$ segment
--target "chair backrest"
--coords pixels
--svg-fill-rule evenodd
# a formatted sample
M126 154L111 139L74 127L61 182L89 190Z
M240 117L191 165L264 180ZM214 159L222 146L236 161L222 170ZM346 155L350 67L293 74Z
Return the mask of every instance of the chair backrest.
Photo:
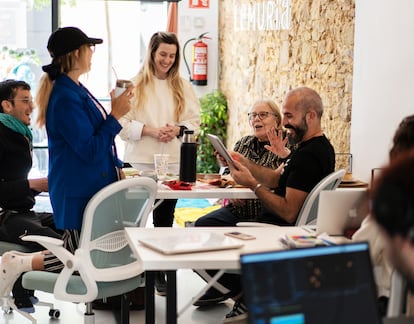
M402 276L397 270L392 271L391 279L390 292L386 317L397 317L403 314L403 310L407 299L407 287L405 279Z
M316 223L317 212L318 210L319 195L321 191L326 190L335 190L340 183L346 172L345 168L331 173L321 180L312 190L308 195L303 204L295 224L297 226L307 225Z
M93 196L85 208L79 246L74 255L75 266L70 267L66 265L59 276L54 289L55 294L59 294L61 299L68 300L66 289L68 281L75 271L78 271L89 295L97 292L96 282L110 282L128 279L136 276L143 272L141 262L135 258L126 238L124 228L128 226L145 226L149 214L154 202L157 189L157 185L154 180L146 177L136 177L118 181L105 187ZM85 300L89 298L84 295Z

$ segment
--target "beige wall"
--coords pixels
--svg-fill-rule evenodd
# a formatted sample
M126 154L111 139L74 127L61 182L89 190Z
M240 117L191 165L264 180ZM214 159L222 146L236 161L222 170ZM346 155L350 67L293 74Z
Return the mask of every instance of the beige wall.
M257 99L272 98L280 105L285 94L289 89L299 86L307 86L315 89L320 93L324 103L323 129L330 139L337 152L349 152L352 92L354 29L355 4L353 0L290 0L291 9L290 14L283 8L279 8L283 14L279 17L289 17L290 27L284 30L240 30L240 9L259 4L276 4L289 1L245 0L219 0L219 55L220 61L219 86L227 98L229 107L229 117L227 145L231 147L238 138L250 132L247 117L248 110Z

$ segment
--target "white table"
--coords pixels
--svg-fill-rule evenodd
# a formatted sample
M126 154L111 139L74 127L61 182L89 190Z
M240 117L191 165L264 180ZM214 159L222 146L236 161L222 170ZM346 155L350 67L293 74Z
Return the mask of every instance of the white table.
M200 182L196 182L195 186L192 186L192 190L173 190L167 186L159 182L158 185L158 190L156 196L157 199L175 199L179 198L198 199L202 198L206 199L215 198L242 199L253 199L257 198L253 191L248 188L242 188L238 187L232 188L221 188L204 183Z
M154 323L155 318L154 289L154 271L164 270L167 274L167 323L177 323L176 286L176 269L183 269L240 269L240 254L253 252L274 250L286 248L280 243L279 239L286 234L304 235L310 234L300 227L288 227L270 226L268 227L249 227L237 228L238 231L250 234L257 238L253 240L243 241L244 245L242 248L229 250L169 255L164 255L144 246L138 242L139 237L153 235L156 237L173 233L181 233L185 235L194 231L211 231L217 233L223 233L236 230L234 227L218 227L210 228L206 227L192 228L125 228L127 237L136 257L141 261L146 272L146 324Z

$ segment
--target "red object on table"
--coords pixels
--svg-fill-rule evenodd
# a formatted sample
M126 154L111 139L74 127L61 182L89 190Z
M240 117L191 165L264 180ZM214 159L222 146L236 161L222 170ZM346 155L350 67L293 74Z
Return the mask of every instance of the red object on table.
M171 180L169 181L162 182L169 187L174 190L192 190L192 186L190 183L182 181L176 180Z

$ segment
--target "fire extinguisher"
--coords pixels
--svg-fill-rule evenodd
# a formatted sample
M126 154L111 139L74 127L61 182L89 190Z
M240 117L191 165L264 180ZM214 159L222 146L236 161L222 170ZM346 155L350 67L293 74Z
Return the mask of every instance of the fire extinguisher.
M190 77L190 81L195 85L207 85L207 80L208 58L208 45L202 41L205 39L212 39L209 37L205 36L208 32L202 34L197 37L187 40L183 48L183 56L186 67ZM191 63L192 67L190 72L190 68L186 59L185 52L186 47L190 41L198 41L192 45L192 50Z

